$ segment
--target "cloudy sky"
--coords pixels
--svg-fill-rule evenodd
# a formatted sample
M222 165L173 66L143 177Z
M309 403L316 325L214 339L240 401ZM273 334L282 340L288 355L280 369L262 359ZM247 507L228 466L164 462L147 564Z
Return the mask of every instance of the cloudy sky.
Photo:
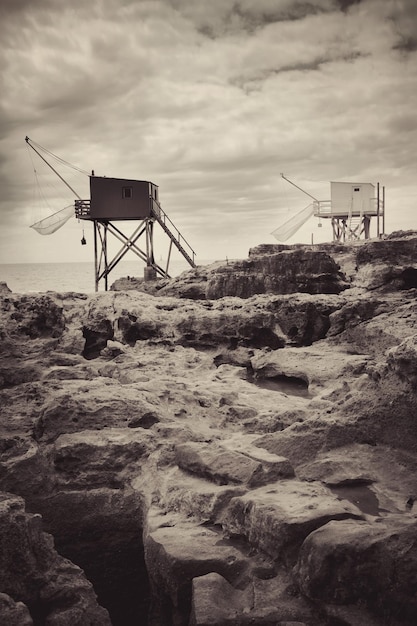
M63 159L97 175L150 180L159 185L161 205L192 245L200 259L245 258L251 246L276 242L270 232L309 203L307 197L280 178L281 173L321 200L330 197L330 181L379 182L387 188L386 230L417 228L417 4L415 0L88 0L0 0L0 204L0 263L92 260L92 245L80 247L82 227L74 218L56 234L44 237L29 228L30 224L66 206L74 198L25 144L26 135ZM330 230L312 219L290 241L330 240ZM88 197L88 177L64 168L60 170L83 197ZM91 230L86 227L86 236L91 244Z

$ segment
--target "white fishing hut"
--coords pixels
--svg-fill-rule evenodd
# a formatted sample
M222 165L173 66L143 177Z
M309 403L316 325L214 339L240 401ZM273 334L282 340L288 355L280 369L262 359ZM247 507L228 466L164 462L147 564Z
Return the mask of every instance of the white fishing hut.
M379 182L376 188L374 184L370 183L342 182L330 182L330 200L321 201L316 200L314 204L314 215L320 218L332 219L333 235L333 241L340 241L360 239L362 235L367 240L370 236L371 217L375 217L377 222L377 235L381 235L381 228L380 219L382 219L382 232L384 232L385 190L384 186L381 193Z
M331 198L332 214L336 216L338 214L345 215L351 212L355 215L372 214L376 214L376 205L375 188L372 183L359 183L331 182Z
M319 200L286 177L281 173L282 178L305 194L311 199L309 204L272 232L273 236L280 241L285 241L295 234L302 225L314 215L319 218L319 226L321 219L331 219L333 234L333 241L341 242L359 239L363 236L367 240L370 236L371 218L376 218L376 235L384 234L385 228L385 187L380 188L379 182L376 187L372 183L330 182L330 200Z

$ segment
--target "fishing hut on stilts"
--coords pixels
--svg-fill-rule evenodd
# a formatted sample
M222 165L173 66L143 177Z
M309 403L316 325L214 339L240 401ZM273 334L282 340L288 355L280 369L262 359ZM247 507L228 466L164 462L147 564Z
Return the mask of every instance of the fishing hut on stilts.
M104 289L108 291L108 279L111 272L130 250L145 264L144 273L144 281L154 280L158 277L169 278L169 268L173 246L177 249L191 267L195 267L195 252L161 207L159 199L159 189L157 185L149 181L103 177L94 175L94 170L90 176L90 198L84 199L72 188L43 155L42 151L54 155L26 137L26 142L58 176L76 196L74 204L32 225L40 234L50 234L58 229L73 215L79 220L92 222L94 232L95 288L98 292L99 283L104 282ZM156 262L154 247L154 226L158 224L169 240L169 245L165 267ZM111 259L109 251L109 235L123 244ZM125 232L127 224L135 224L134 231L129 235ZM86 243L83 230L82 245Z
M321 227L321 220L331 220L333 242L343 243L370 238L371 221L373 217L376 222L376 237L381 236L385 231L385 188L378 183L376 187L371 183L330 182L330 200L319 200L296 184L281 174L282 178L312 199L309 204L272 232L273 236L280 241L285 241L297 232L305 222L313 216L317 217Z

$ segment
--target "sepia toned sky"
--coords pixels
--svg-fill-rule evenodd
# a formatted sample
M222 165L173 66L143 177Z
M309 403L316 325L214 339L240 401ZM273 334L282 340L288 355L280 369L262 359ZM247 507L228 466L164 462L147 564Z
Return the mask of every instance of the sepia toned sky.
M379 182L387 189L386 231L417 228L417 3L413 0L85 0L0 0L0 263L92 260L92 245L80 246L83 225L73 219L56 234L41 237L29 225L72 202L74 197L25 144L26 135L69 163L101 176L150 180L159 185L161 205L195 250L199 259L246 258L249 248L262 243L276 243L270 232L308 204L309 199L281 178L280 172L320 200L330 198L330 181ZM290 241L330 240L330 229L311 219ZM60 170L82 197L88 197L88 177L65 167ZM92 241L90 224L86 224L86 239Z

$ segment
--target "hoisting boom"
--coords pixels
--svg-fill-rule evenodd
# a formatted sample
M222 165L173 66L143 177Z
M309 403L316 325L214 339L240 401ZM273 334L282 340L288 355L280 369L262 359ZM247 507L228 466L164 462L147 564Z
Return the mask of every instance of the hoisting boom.
M317 202L318 202L317 198L316 198L297 185L287 178L285 177L283 173L280 173L281 177L284 179L289 183Z
M26 142L36 153L52 170L59 178L75 195L81 201L81 197L70 185L59 173L42 155L34 146L28 136L26 136L25 139Z

